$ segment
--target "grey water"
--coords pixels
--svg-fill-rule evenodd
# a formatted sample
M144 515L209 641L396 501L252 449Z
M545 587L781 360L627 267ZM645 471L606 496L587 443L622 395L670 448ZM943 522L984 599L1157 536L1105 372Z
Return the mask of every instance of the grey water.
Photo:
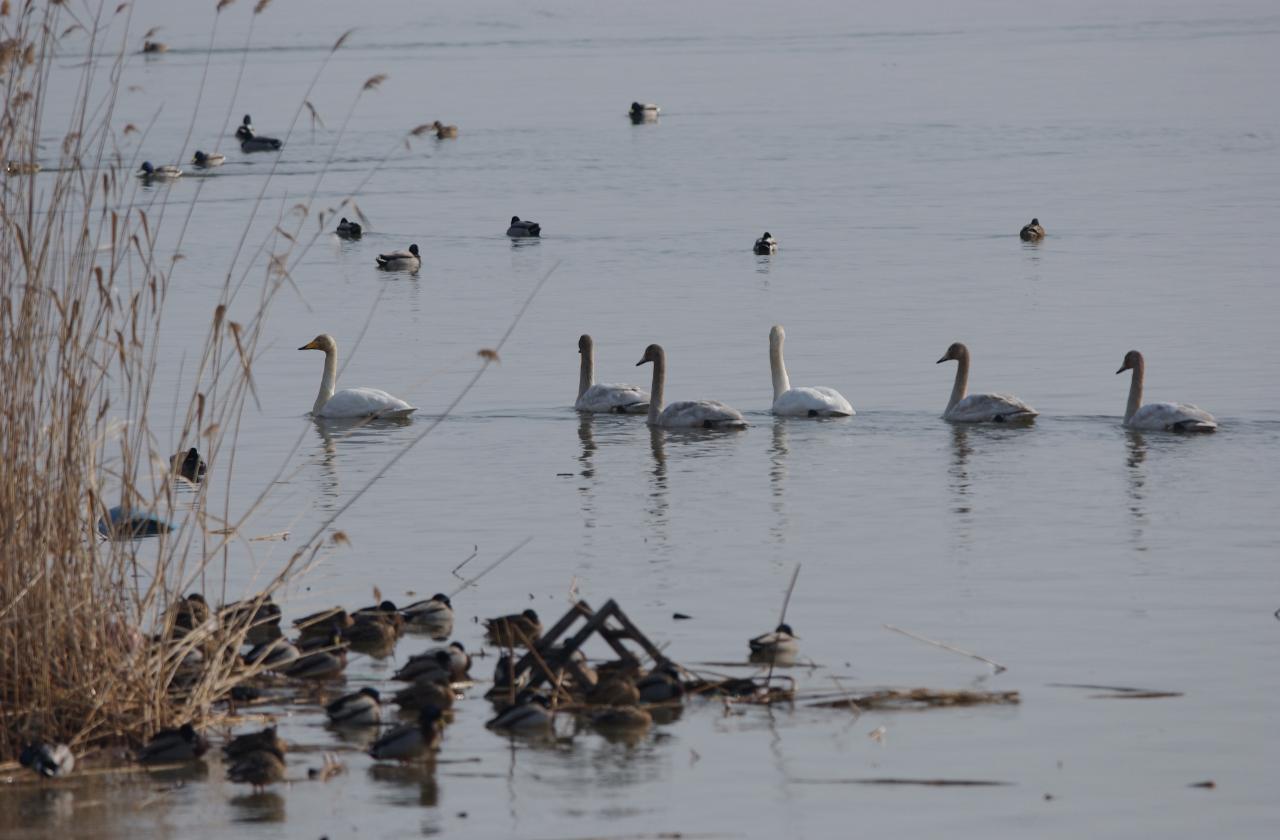
M349 538L285 594L288 613L455 590L463 577L529 536L533 542L457 598L457 639L479 648L478 618L532 607L554 618L574 593L594 605L612 598L680 663L743 661L749 637L773 628L794 566L803 566L788 612L809 666L789 670L803 692L890 685L1020 691L1020 705L889 713L695 704L633 745L585 732L552 744L513 742L484 730L483 684L461 701L435 769L379 767L324 728L313 706L280 709L294 782L255 797L224 782L216 763L197 784L147 778L144 793L116 798L91 781L20 801L5 821L11 835L275 836L826 837L857 833L963 837L1270 836L1276 823L1280 520L1275 489L1280 428L1275 230L1280 219L1280 9L1262 0L1216 3L729 3L274 3L256 18L245 3L224 10L211 37L212 8L145 1L132 10L134 36L156 24L170 53L127 63L117 121L145 129L122 139L125 155L170 164L200 148L227 152L223 168L138 192L138 201L166 214L161 245L178 251L156 400L162 415L184 400L230 255L249 224L244 263L295 203L334 207L351 191L371 225L359 243L323 235L275 301L236 451L230 510L238 516L271 484L245 534L291 533L291 540L235 543L226 598L249 592L454 400L542 278L551 272L492 366L456 410L335 522ZM744 410L753 426L738 435L651 434L641 419L576 415L577 337L595 336L599 379L648 385L649 367L633 367L651 341L667 348L667 399L714 398ZM322 331L337 337L344 365L338 385L382 387L420 407L411 424L336 431L309 421L322 358L294 350ZM1042 412L1031 428L953 428L941 420L955 366L933 364L954 340L973 351L972 390L1013 392ZM1147 399L1193 402L1216 414L1222 429L1211 437L1129 433L1119 425L1130 383L1114 373L1129 348L1147 356ZM858 411L846 421L776 420L769 415L768 329L785 324L791 382L837 387ZM281 155L242 155L230 134L246 111L262 133L284 137L306 97L324 122L302 111ZM391 661L353 656L346 684L384 686L397 663L427 643L405 639ZM379 273L373 256L416 242L423 253L417 273ZM878 778L990 780L1006 785L962 788L856 784ZM1005 664L1005 672L885 630L888 623ZM458 140L401 142L412 127L436 119L460 125ZM324 784L305 780L323 751L337 751L348 771ZM542 223L541 241L513 244L503 234L512 214ZM632 126L624 112L633 99L662 105L658 123ZM1126 700L1074 684L1135 687L1178 696ZM257 305L260 265L228 317L248 317ZM1020 243L1016 231L1036 215L1049 233L1041 244ZM750 244L766 229L781 243L776 256L753 256ZM71 93L80 58L69 52L54 79ZM208 498L224 498L226 464L213 464ZM356 28L307 93L334 40Z

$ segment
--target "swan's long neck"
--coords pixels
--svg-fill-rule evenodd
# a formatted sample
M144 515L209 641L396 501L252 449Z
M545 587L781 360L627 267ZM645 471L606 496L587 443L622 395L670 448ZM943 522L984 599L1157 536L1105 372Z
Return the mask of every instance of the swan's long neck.
M660 352L653 362L653 374L649 400L648 423L652 425L657 425L659 416L663 408L665 376L665 354Z
M785 367L783 356L782 339L770 339L770 363L773 387L773 396L775 401L784 393L790 390L789 379Z
M1139 360L1133 369L1129 394L1124 421L1128 423L1140 407L1142 401L1144 382L1144 369L1145 365L1143 360Z
M594 349L593 345L589 345L581 352L580 367L580 375L578 396L579 400L583 395L594 383Z
M968 352L959 355L956 374L951 394L946 411L949 412L966 396L970 362Z
M337 368L337 354L335 349L325 350L325 364L321 383L317 397L311 413L318 415L323 407L332 397L335 391Z

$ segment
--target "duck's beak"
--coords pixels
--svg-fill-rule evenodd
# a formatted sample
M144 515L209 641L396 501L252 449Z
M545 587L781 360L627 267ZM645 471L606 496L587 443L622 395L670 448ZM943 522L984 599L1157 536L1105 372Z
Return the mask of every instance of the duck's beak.
M301 350L308 350L319 349L314 339L312 341L301 347L297 349Z

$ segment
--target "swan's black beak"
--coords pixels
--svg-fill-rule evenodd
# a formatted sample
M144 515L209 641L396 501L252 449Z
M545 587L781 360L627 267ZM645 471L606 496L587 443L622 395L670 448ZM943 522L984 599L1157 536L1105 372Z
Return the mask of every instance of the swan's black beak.
M639 366L645 364L647 360L643 359L639 361L638 361L635 366Z
M937 360L936 364L940 364L949 360L948 357L944 356L944 357L938 360Z
M1117 375L1122 373L1128 370L1129 369L1127 366L1123 366L1118 370L1116 372Z

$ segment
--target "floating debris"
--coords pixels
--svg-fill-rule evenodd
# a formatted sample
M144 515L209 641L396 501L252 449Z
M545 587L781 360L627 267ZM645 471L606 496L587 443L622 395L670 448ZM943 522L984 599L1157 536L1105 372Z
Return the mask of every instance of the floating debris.
M929 708L983 705L1007 705L1020 703L1019 691L1007 691L991 692L972 690L939 690L924 688L886 689L863 692L849 692L835 698L805 703L809 708L845 708L858 711L879 710L915 710Z

